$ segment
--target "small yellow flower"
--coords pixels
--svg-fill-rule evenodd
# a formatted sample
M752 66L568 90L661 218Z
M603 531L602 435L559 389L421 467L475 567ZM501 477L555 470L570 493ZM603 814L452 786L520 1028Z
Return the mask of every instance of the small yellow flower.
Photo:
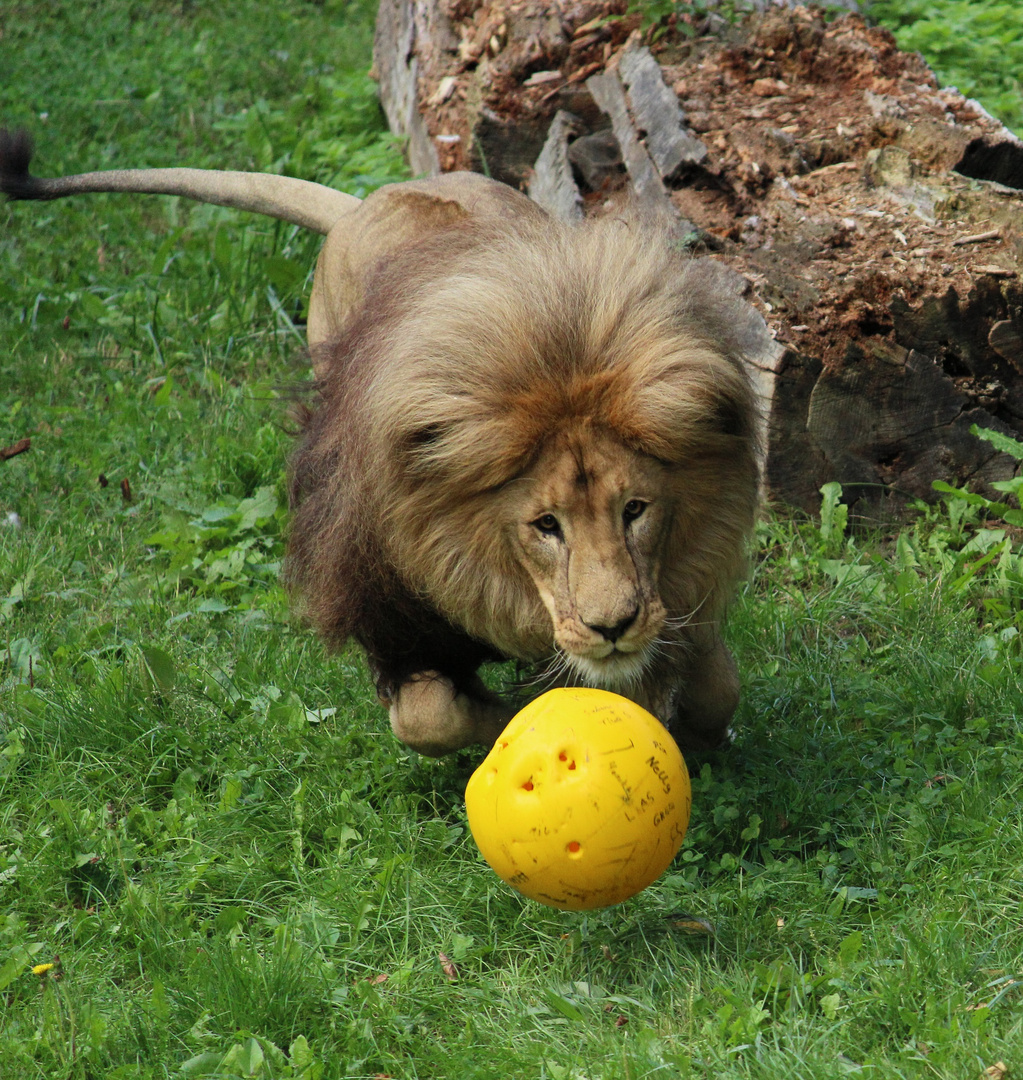
M33 974L41 976L44 975L56 966L55 963L44 963L33 966L31 970Z

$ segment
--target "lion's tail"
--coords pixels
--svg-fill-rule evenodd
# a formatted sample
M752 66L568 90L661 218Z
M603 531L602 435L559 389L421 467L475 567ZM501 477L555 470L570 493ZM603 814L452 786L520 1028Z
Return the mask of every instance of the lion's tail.
M33 177L28 171L33 148L31 137L26 131L0 129L0 190L11 199L48 200L87 192L121 192L180 195L200 201L258 213L326 234L338 219L360 204L358 198L313 182L274 174L180 168L120 170L94 172L49 179Z

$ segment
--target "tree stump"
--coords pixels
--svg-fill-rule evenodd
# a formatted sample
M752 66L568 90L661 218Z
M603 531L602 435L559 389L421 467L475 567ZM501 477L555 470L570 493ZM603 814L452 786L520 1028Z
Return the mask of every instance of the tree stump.
M970 433L972 424L1023 437L1023 143L955 88L942 89L920 56L900 52L890 34L849 13L829 22L816 10L769 7L734 27L714 15L673 19L660 27L644 27L622 0L382 0L375 47L382 100L394 132L407 137L412 168L420 172L470 168L516 185L564 220L616 211L625 197L636 201L729 288L750 298L747 345L765 411L766 485L773 498L813 511L823 484L836 479L862 509L932 497L932 480L978 486L1012 476L1017 463Z

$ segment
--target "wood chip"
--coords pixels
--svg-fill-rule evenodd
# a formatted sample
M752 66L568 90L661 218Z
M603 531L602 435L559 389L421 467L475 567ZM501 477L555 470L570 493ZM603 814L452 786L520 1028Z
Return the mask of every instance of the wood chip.
M561 72L557 70L535 71L522 85L525 87L534 87L561 80L562 76Z
M450 75L444 77L440 82L437 89L434 93L428 100L428 104L434 106L440 105L449 99L453 92L456 86L457 80L455 76Z
M573 41L571 48L572 53L576 54L584 52L592 46L604 40L607 36L606 30L598 30L598 31Z
M599 70L604 66L602 62L592 62L577 70L568 77L567 82L574 84L587 78L595 72Z
M573 39L577 39L581 37L605 23L608 19L606 15L601 15L582 24L573 31Z
M1015 270L993 265L980 265L971 268L972 273L982 274L999 278L1011 279L1017 277L1017 271Z
M767 78L761 78L755 80L752 85L752 91L756 96L763 97L775 97L783 95L788 91L789 87L783 80Z
M952 246L959 246L1001 239L1000 231L996 229L981 233L958 238L952 241Z
M816 177L834 172L852 170L856 170L860 168L860 164L853 161L839 162L823 166L810 172L807 177Z

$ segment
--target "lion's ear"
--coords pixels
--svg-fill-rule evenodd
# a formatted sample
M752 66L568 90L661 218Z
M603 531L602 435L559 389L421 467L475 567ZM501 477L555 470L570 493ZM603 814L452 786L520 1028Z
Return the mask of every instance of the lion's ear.
M753 428L752 404L747 396L739 398L730 394L722 394L714 403L708 414L708 423L716 433L726 436L745 439L751 435Z
M406 439L406 450L413 452L436 443L443 436L446 425L439 423L432 423L423 426L409 433Z
M728 439L749 440L754 437L756 429L756 398L749 378L738 364L718 361L711 368L699 373L687 389L690 401L699 405L695 417L698 429L708 436Z
M414 242L447 228L463 222L470 216L468 211L456 201L427 192L400 189L387 191L387 202L382 204L383 195L377 203L384 208L376 210L381 216L387 214L394 222L389 226L399 236L405 237L407 241Z
M423 423L403 435L397 442L401 472L415 483L426 482L451 486L463 499L474 493L496 490L518 475L537 452L537 437L532 428L521 429L511 414L496 418L488 415L484 423L473 422L470 418Z

